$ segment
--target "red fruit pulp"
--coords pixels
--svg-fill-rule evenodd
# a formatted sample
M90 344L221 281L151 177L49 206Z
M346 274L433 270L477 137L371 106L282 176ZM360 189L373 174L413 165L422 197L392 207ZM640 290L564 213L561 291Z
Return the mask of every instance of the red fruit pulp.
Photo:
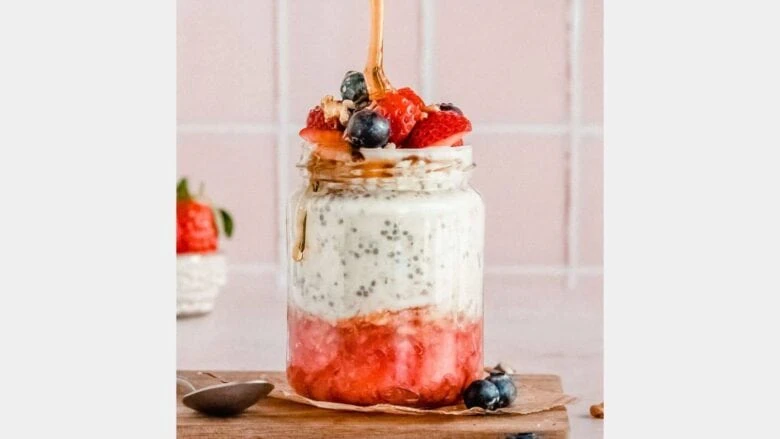
M458 403L463 389L480 376L483 362L481 318L466 319L454 316L434 318L428 308L411 308L399 311L384 311L342 320L332 323L290 306L288 310L288 328L289 334L287 379L296 392L309 398L360 405L371 405L381 403L420 407L434 407Z

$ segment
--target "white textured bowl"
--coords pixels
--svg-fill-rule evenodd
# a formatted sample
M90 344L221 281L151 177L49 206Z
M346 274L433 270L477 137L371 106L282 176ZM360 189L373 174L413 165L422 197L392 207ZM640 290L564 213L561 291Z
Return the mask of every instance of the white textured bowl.
M189 254L177 255L177 317L204 314L211 311L221 288L227 281L226 258L222 253L204 254Z

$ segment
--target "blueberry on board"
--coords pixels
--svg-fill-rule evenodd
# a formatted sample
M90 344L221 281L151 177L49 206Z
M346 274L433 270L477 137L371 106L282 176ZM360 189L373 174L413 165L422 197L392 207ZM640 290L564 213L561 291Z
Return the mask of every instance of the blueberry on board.
M344 133L345 139L355 148L365 147L366 148L375 148L383 146L388 142L390 135L390 125L389 120L370 109L364 109L353 113L348 122Z
M486 380L475 380L463 392L462 397L467 408L480 407L489 410L494 410L498 407L500 395L497 387L492 383Z
M485 378L494 384L499 389L500 398L498 407L500 408L509 406L515 399L517 395L517 391L512 379L510 376L499 372L492 372L488 378Z
M368 102L368 94L366 82L363 73L354 71L348 71L343 78L340 89L342 99L353 101L356 105Z
M451 103L443 103L439 105L440 110L445 111L450 111L455 112L463 116L463 112L456 106Z
M520 433L512 434L507 435L505 439L536 439L537 437L536 433L530 432L524 432Z

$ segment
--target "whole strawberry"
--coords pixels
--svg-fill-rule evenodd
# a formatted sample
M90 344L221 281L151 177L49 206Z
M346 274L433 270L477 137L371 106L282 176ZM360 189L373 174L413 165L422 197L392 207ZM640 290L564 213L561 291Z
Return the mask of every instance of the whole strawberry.
M215 212L207 201L203 198L202 187L197 197L190 194L186 177L182 178L177 185L177 254L188 253L205 253L217 251L218 247L219 228L217 224ZM226 237L232 236L233 228L233 222L229 213L223 209L217 209Z

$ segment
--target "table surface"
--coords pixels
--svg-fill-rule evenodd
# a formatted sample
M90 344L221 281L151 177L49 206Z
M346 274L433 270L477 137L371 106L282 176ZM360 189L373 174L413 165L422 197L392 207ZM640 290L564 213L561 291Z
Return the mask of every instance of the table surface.
M291 437L341 439L381 439L394 438L417 439L490 439L503 438L523 432L536 432L539 439L565 439L569 437L567 409L560 407L521 416L500 415L494 416L403 415L327 410L275 398L269 398L249 408L240 416L227 418L211 417L200 414L187 407L180 401L177 406L177 438L242 438L287 439ZM272 382L285 381L285 372L243 371L215 371L220 378L230 381L247 381L257 379L267 379ZM561 391L560 378L554 375L516 375L513 379L536 389L557 392ZM180 370L176 373L198 388L215 384L215 379L197 372ZM185 386L178 386L182 392L188 392Z
M485 275L485 360L487 364L502 362L509 364L520 373L555 374L561 376L564 391L580 399L568 407L572 438L599 438L603 436L603 421L589 417L589 405L603 401L603 301L601 276L580 278L575 289L566 289L565 278L554 276ZM177 369L206 370L283 370L285 366L286 320L286 293L277 286L274 272L250 272L231 271L213 312L204 316L181 318L177 320Z

